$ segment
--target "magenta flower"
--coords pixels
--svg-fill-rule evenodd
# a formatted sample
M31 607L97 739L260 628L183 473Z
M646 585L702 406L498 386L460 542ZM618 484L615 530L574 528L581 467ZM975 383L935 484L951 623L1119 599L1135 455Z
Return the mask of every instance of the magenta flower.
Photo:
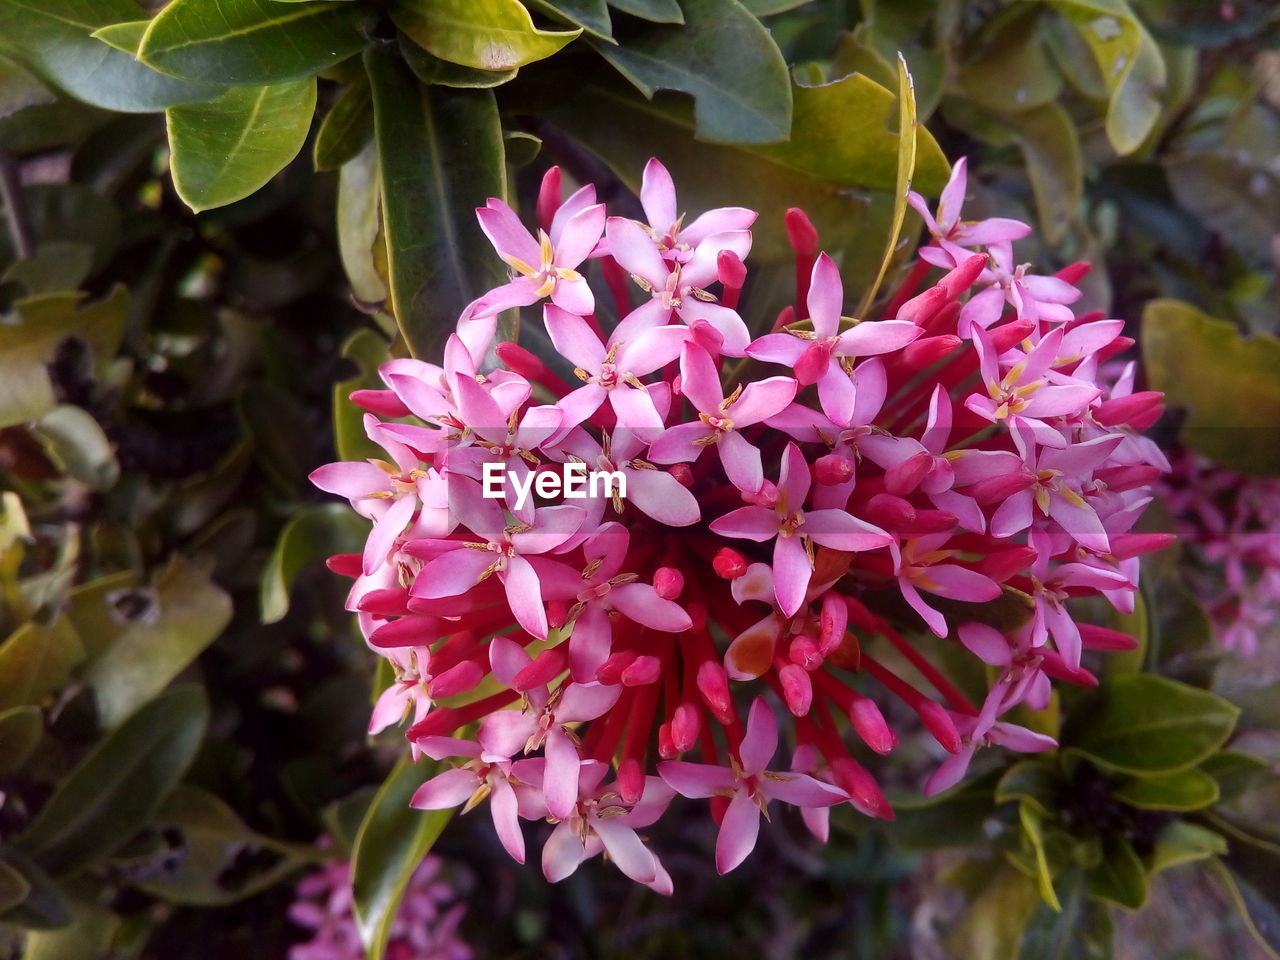
M770 771L765 768L776 751L778 739L777 728L771 709L763 699L757 698L750 709L746 730L736 759L727 767L683 761L666 761L658 765L658 773L677 793L690 798L726 797L731 800L722 820L716 848L716 868L722 875L741 864L754 848L758 835L760 817L770 800L777 799L803 808L828 807L849 799L841 789L802 773Z
M666 431L649 449L653 462L666 464L695 461L707 446L714 446L729 480L742 491L753 493L758 492L764 480L760 451L742 436L741 430L777 414L790 404L797 390L796 381L786 377L773 377L750 384L726 398L719 384L719 377L710 355L695 343L686 343L681 356L681 388L699 412L698 421L679 425Z
M857 323L842 333L838 331L843 305L843 288L837 267L827 254L821 254L814 265L807 301L813 328L812 333L802 330L766 335L753 343L747 353L753 358L785 364L794 369L798 383L804 386L817 382L823 412L837 425L848 426L854 415L856 396L851 364L856 357L889 353L900 349L918 338L922 331L913 322L889 320Z
M967 158L961 158L953 165L950 178L939 199L936 217L930 212L927 202L918 192L910 191L907 196L908 202L922 218L930 234L938 241L945 241L963 248L979 247L1021 239L1031 233L1031 227L1020 221L1003 218L991 218L980 221L961 221L960 217L967 190Z
M877 318L843 325L840 275L802 213L787 215L809 325L788 318L754 341L736 308L749 284L750 210L723 207L684 225L666 169L653 160L644 174L645 223L605 215L588 187L561 203L558 171L547 174L537 202L538 239L496 200L479 213L482 224L517 276L468 307L439 364L397 357L380 370L386 389L357 391L368 431L389 459L319 468L313 479L373 523L363 554L331 558L330 567L354 580L346 601L371 651L390 660L395 678L373 709L372 730L405 722L411 751L453 762L426 780L413 803L428 810L487 803L504 848L525 859L524 822L544 821L543 872L553 882L603 853L629 878L667 894L672 881L641 831L660 820L673 792L707 799L720 828L715 862L722 873L748 856L770 799L797 806L813 834L826 837L828 807L845 801L867 817L894 816L873 774L854 759L855 740L879 755L923 731L949 754L925 786L935 792L959 780L980 745L1045 750L1053 741L1003 720L1013 707L1044 708L1054 683L1096 684L1081 662L1081 649L1123 649L1133 638L1090 622L1072 598L1100 597L1121 612L1133 610L1141 555L1169 542L1135 527L1167 462L1142 431L1161 415L1161 396L1136 389L1132 370L1103 383L1107 361L1128 344L1120 321L1073 315L1080 265L1045 278L1014 262L1012 244L1027 228L1010 220L960 221L965 165L958 164L919 260ZM1243 588L1269 562L1261 590L1280 591L1280 576L1253 520L1242 527L1208 494L1184 503L1216 531L1205 560L1223 559L1227 584ZM995 678L973 703L921 640L927 631L952 640ZM551 298L542 308L548 339L528 324L529 344L495 343L495 311ZM1005 633L975 622L979 608L1006 593L1028 600L1028 622ZM781 703L795 749L788 771L769 769L780 735L767 696ZM614 309L600 311L577 265L596 256ZM572 475L601 471L608 483L573 489ZM647 295L633 308L627 272ZM494 466L512 483L488 490ZM1249 516L1280 517L1262 500Z

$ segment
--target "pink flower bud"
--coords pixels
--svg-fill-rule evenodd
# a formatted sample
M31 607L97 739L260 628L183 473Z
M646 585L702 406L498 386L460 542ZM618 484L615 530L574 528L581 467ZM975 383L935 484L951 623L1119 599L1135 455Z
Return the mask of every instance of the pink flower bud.
M970 288L988 265L989 259L988 254L975 254L967 259L958 266L949 272L939 281L938 286L944 290L948 298L955 299Z
M392 390L359 389L352 392L348 397L352 402L374 414L385 417L396 418L408 416L410 412L408 408Z
M907 321L922 327L935 315L950 298L943 288L935 286L930 288L906 301L897 311L896 319Z
M1138 641L1129 634L1099 625L1080 623L1079 627L1082 645L1089 649L1120 651L1135 649L1138 645Z
M1002 354L1011 349L1029 336L1035 329L1035 322L1027 320L1016 320L990 330L992 349L997 355Z
M817 382L828 370L833 352L833 345L828 341L817 341L809 344L803 353L796 362L794 372L797 380L803 387Z
M623 673L637 658L637 654L631 650L624 650L613 653L596 669L596 677L599 682L608 686L618 685L621 681Z
M561 171L558 166L553 166L543 175L536 204L536 216L540 228L545 231L550 231L553 217L562 204L562 182Z
M829 654L841 644L847 629L849 617L848 605L844 597L833 590L829 590L823 595L820 616L820 626L819 649L824 656Z
M849 719L859 737L876 753L886 754L896 747L898 741L896 736L889 727L877 704L869 698L859 697L852 701L849 708Z
M741 497L745 503L752 505L771 508L778 502L778 490L777 485L766 479L757 493L742 493Z
M913 705L927 730L947 752L956 753L962 749L962 740L952 718L945 708L935 701L923 697Z
M949 334L938 336L921 338L903 348L903 363L912 370L923 370L944 358L960 347L963 341L959 337Z
M728 289L739 290L744 285L747 274L747 269L744 263L733 250L721 250L717 257L717 275L720 282Z
M676 568L664 566L655 571L653 582L655 593L663 600L676 600L683 591L685 580L682 572Z
M745 574L748 564L744 557L737 551L728 547L723 547L718 551L713 560L713 569L718 576L727 579L735 579Z
M848 793L852 802L857 809L867 815L888 820L894 820L893 810L873 777L869 772L850 757L838 757L832 762L831 769L836 784Z
M547 616L549 629L559 629L565 626L571 606L570 601L559 599L547 602Z
M664 721L658 728L658 749L659 757L664 760L674 759L680 754L673 742L671 724Z
M854 476L855 464L853 460L842 455L831 453L821 457L814 463L814 476L819 484L830 486L845 483Z
M642 686L656 682L659 678L661 673L661 661L658 657L651 655L639 655L621 673L620 678L622 685L627 687Z
M703 662L698 669L696 680L699 691L710 710L723 723L732 722L734 715L727 674L722 665L709 660Z
M793 663L789 663L781 668L778 673L784 701L792 714L797 717L806 716L811 708L813 696L812 682L808 673L801 667Z
M684 487L691 488L694 483L694 479L692 469L688 463L678 463L671 466L668 471L673 478Z
M541 360L529 351L513 342L505 341L497 344L494 349L497 357L512 371L531 380L536 380L542 377L546 372L546 366Z
M1091 271L1091 266L1089 262L1085 261L1077 261L1062 268L1054 274L1055 277L1073 286L1078 284Z
M917 512L910 502L898 496L885 493L873 496L867 503L865 509L865 516L868 521L889 531L895 531L916 521Z
M566 654L563 647L555 647L542 652L529 664L518 672L513 681L513 689L522 692L547 684L565 669L566 661Z
M802 635L797 637L791 642L788 652L788 656L792 664L800 666L803 670L810 671L822 666L823 656L819 651L818 645L812 638Z
M473 689L488 672L473 660L464 660L433 678L428 685L428 693L432 699L443 699Z
M1092 414L1094 420L1102 426L1110 427L1132 424L1134 420L1146 420L1154 412L1156 419L1163 413L1163 394L1155 391L1145 391L1111 399L1103 402L1093 409Z
M617 776L617 786L623 802L627 804L634 804L638 802L643 792L645 781L645 776L643 768L636 757L626 757L619 766Z
M789 242L798 258L811 261L817 258L819 250L819 238L818 233L812 222L803 210L793 207L786 211L784 222Z
M670 725L670 732L672 744L676 754L682 753L690 749L696 744L701 728L701 714L696 704L689 702L684 702L676 707Z

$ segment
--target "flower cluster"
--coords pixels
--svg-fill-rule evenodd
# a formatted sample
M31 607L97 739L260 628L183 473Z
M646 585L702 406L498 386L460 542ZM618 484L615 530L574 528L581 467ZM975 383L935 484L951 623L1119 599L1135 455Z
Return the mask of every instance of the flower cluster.
M457 893L441 875L443 863L438 857L427 856L411 876L389 934L385 954L386 960L471 960L472 949L458 937L457 929L466 911L465 904L458 902ZM352 911L353 896L349 863L336 862L303 878L297 885L295 901L289 907L289 919L312 934L311 940L290 947L287 960L363 960L365 955Z
M1217 466L1187 451L1173 460L1171 474L1162 479L1158 489L1175 519L1180 541L1196 562L1187 568L1190 584L1206 607L1217 638L1223 646L1250 656L1257 654L1261 644L1275 638L1276 615L1280 607L1280 480L1247 476L1231 469Z
M372 731L414 717L406 735L415 754L455 763L422 785L413 805L430 810L487 801L507 852L524 862L522 819L556 823L541 856L546 877L560 880L601 850L631 879L669 893L672 881L637 831L657 821L675 795L707 799L720 828L715 860L723 874L748 856L770 799L797 806L820 838L830 806L847 803L871 817L893 816L877 781L858 758L892 751L898 741L881 708L887 697L907 706L948 756L925 788L937 792L960 780L978 746L1043 751L1053 740L1000 718L1015 705L1045 706L1051 679L1092 684L1081 649L1126 647L1133 638L1074 618L1069 598L1095 594L1131 610L1140 556L1168 538L1131 532L1164 461L1139 433L1162 412L1159 394L1099 386L1098 365L1130 347L1119 320L1072 313L1085 264L1042 277L1013 262L1012 243L1030 230L1014 220L961 221L966 168L960 161L935 215L913 194L933 237L878 319L846 317L841 275L801 211L787 214L800 289L769 332L754 337L738 311L755 213L741 208L712 209L686 224L666 168L650 160L640 197L647 222L608 216L588 185L562 200L558 169L543 180L536 236L503 201L491 200L477 216L514 279L468 306L438 365L419 359L394 359L381 369L386 388L353 394L386 461L329 464L311 475L321 489L346 497L373 525L363 556L334 557L331 567L356 579L348 600L372 649L392 663L397 679L375 706ZM926 631L961 645L996 671L997 680L975 704L910 637ZM499 311L537 304L553 354L541 358L512 342L493 343ZM536 480L576 464L626 481L557 499ZM787 717L789 759L780 761L776 707ZM598 301L587 275L600 278L609 297ZM511 481L486 491L493 470Z

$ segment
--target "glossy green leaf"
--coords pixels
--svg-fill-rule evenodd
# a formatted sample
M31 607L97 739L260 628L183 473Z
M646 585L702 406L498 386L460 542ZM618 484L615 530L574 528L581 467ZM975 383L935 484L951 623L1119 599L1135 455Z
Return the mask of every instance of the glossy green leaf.
M898 57L898 131L896 158L896 173L893 214L879 268L874 280L861 297L855 316L866 317L893 259L907 210L907 196L911 188L916 165L917 147L917 114L913 83L904 58Z
M41 710L37 706L27 705L13 707L0 711L0 776L6 776L18 770L32 754L44 733L44 722Z
M1135 778L1119 785L1112 794L1113 798L1132 807L1156 810L1190 811L1204 808L1216 802L1219 796L1218 786L1213 777L1195 767L1157 776Z
M620 40L620 46L598 46L599 53L649 99L659 90L675 90L694 98L694 122L699 139L723 143L774 143L788 138L792 119L792 92L785 62L769 32L736 0L703 0L685 5L683 25L649 25Z
M1088 700L1077 705L1063 730L1062 745L1107 769L1137 775L1172 772L1194 766L1214 752L1232 732L1239 712L1232 704L1213 694L1158 675L1142 674L1117 678L1092 693Z
M138 55L142 61L161 71L192 80L252 85L269 85L307 77L358 52L366 43L358 28L365 11L353 4L321 2L285 4L267 0L173 0L156 15L142 40Z
M797 171L845 186L896 190L899 152L904 143L897 134L900 110L895 93L861 74L855 74L817 86L793 85L794 115L790 139L783 144L748 147L754 152ZM946 183L950 171L944 155L928 129L916 126L914 188L934 194ZM840 123L832 123L832 116L840 117Z
M971 898L966 911L946 940L950 956L974 960L1019 960L1019 943L1025 928L1040 902L1039 894L1035 882L1008 864L975 865L974 873L981 878L981 886Z
M1210 316L1179 300L1159 299L1148 304L1143 314L1141 341L1146 372L1152 388L1164 391L1169 406L1186 408L1188 414L1179 434L1182 443L1222 465L1247 472L1273 476L1280 475L1280 340L1265 333L1243 338L1231 323Z
M127 112L154 112L175 104L206 99L220 92L219 77L208 83L192 83L156 72L127 54L93 38L93 31L118 22L136 20L141 12L136 3L127 0L0 0L0 52L21 62L46 81L78 99L105 109Z
M1055 815L1063 785L1053 762L1037 759L1028 759L1017 762L1000 776L995 792L995 802L1002 803L1017 801L1027 803L1044 816Z
M1149 858L1149 869L1151 874L1184 863L1197 861L1224 854L1228 851L1228 843L1219 833L1185 820L1174 820L1165 826L1157 836L1153 850Z
M1071 223L1075 222L1084 187L1083 160L1074 122L1062 107L1054 102L1036 108L1002 116L1002 122L1012 130L1027 163L1027 171L1036 201L1039 224L1047 242L1058 243L1066 236Z
M534 10L583 28L585 32L605 40L612 40L612 24L606 0L529 0L529 4Z
M0 859L0 916L22 903L27 897L30 892L30 885L20 871Z
M518 68L494 71L477 69L450 62L435 56L420 47L404 34L400 34L400 51L405 61L413 72L423 83L461 88L484 89L496 87L518 76Z
M1110 94L1106 123L1107 135L1116 151L1122 155L1134 152L1152 131L1161 113L1161 99L1166 83L1166 67L1159 49L1126 0L1049 0L1072 24L1088 45Z
M1051 63L1040 37L1041 6L1027 3L1006 7L987 20L967 43L957 80L966 97L984 109L999 113L1019 112L1055 101L1062 87L1061 76Z
M146 892L174 904L211 907L232 903L267 889L304 862L299 849L264 836L252 830L219 797L199 788L179 784L155 815L155 828L176 830L181 836L180 849L174 869L150 874L135 885ZM246 872L236 861L260 862L260 867Z
M408 881L452 816L454 810L418 811L408 805L418 787L435 773L434 765L424 763L415 765L405 758L393 769L372 801L357 835L351 863L355 913L362 941L371 960L382 960L393 920Z
M1055 910L1061 910L1061 905L1053 883L1054 879L1046 849L1046 819L1032 803L1024 802L1019 805L1019 821L1021 825L1023 838L1030 848L1034 865L1034 874L1041 898Z
M77 898L70 901L71 922L64 927L54 930L34 932L28 937L23 954L23 960L98 960L112 953L112 942L121 924L121 918L100 904L86 899Z
M83 293L47 294L16 301L13 322L0 325L0 422L0 427L34 420L52 411L56 405L51 381L44 366L64 339L73 335L87 342L97 358L113 357L121 337L129 298L123 287L118 287L104 300L85 304Z
M368 522L352 512L345 503L310 507L296 513L281 531L272 554L263 571L261 585L261 618L263 623L274 623L286 616L289 606L289 594L298 575L309 566L335 553L359 553L368 534Z
M0 644L0 710L38 703L67 682L71 671L84 658L84 649L76 632L65 615L60 615L47 626L34 621L24 624Z
M1114 838L1105 844L1101 863L1087 873L1088 887L1091 896L1114 903L1129 910L1138 910L1146 901L1148 888L1145 868L1130 843L1124 839Z
M62 472L95 491L106 491L118 481L120 473L113 446L96 419L83 408L64 404L57 407L33 424L33 433L40 441L50 459Z
M64 777L31 826L17 840L18 847L55 875L66 873L109 854L149 822L169 792L180 781L201 745L208 719L208 706L202 688L182 685L165 692L131 716Z
M339 254L354 296L367 304L381 304L387 297L387 289L378 268L379 261L385 261L385 243L381 235L378 205L377 149L371 144L340 169L337 204L337 221ZM380 255L375 255L375 247L381 247Z
M372 103L367 78L361 76L347 85L320 125L314 144L313 153L314 167L319 171L335 170L356 157L372 139L373 129Z
M566 31L547 31L536 28L526 8L516 0L390 0L390 14L397 27L424 49L440 59L476 69L498 71L516 68L551 56L580 35L581 29Z
M182 200L196 212L226 205L247 197L262 187L298 154L310 128L316 100L316 80L308 78L261 87L234 87L209 102L174 107L166 112L174 186Z
M135 58L147 30L150 24L150 20L134 20L104 26L94 31L92 36L96 39Z
M966 845L981 831L983 823L994 813L992 790L999 773L995 771L964 781L950 790L931 798L921 798L917 795L894 799L895 820L884 828L895 846L908 851L929 850Z
M1241 750L1221 750L1205 760L1200 769L1214 778L1218 785L1221 799L1225 801L1233 800L1243 795L1267 776L1270 767L1266 761L1259 757Z
M435 358L464 308L478 296L506 281L505 268L475 221L474 209L491 197L506 197L506 176L501 128L492 92L422 86L402 62L386 51L370 51L366 57L373 95L383 230L386 239L391 303L398 326L414 357Z
M20 875L28 890L23 901L0 916L0 924L11 925L30 931L64 928L72 922L72 909L58 884L37 864L18 850L11 847L0 846L0 863Z
M684 22L684 16L678 0L609 0L609 5L615 9L653 22L679 24Z
M102 722L109 727L117 726L140 706L150 700L217 638L232 618L231 597L189 562L176 555L156 579L150 608L130 624L88 666L84 678L94 692Z
M390 359L387 341L373 330L361 329L352 334L342 348L342 356L354 362L359 372L351 378L335 383L333 390L333 412L335 444L339 460L356 461L385 457L385 451L367 436L363 420L363 411L350 401L350 394L357 389L380 389L385 386L378 375L378 367Z
M516 131L506 133L504 137L504 146L507 162L516 168L525 166L533 162L541 152L543 141L539 138L531 134Z

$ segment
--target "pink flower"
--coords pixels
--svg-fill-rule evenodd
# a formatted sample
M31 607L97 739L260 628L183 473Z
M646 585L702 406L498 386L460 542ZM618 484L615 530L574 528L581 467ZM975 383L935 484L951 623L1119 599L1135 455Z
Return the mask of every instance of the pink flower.
M931 235L938 241L947 241L965 249L1022 239L1031 233L1031 227L1020 221L1002 218L991 218L981 221L961 221L960 216L967 189L967 158L960 158L953 166L951 176L939 199L936 218L930 211L924 198L914 190L908 193L908 203L919 213Z
M723 233L748 231L758 216L755 211L739 207L719 208L705 212L687 225L683 224L685 213L679 212L674 184L665 166L655 158L648 160L643 173L640 200L648 222L647 227L659 250L665 258L683 263L688 261L699 244L710 236Z
M752 705L737 759L727 767L682 761L667 761L658 764L659 775L677 792L689 798L725 797L731 800L722 820L716 848L716 868L722 875L741 864L754 848L758 836L760 816L770 800L776 799L804 808L832 806L848 798L839 788L802 773L772 771L764 769L777 749L777 727L771 710L763 699L757 698Z

